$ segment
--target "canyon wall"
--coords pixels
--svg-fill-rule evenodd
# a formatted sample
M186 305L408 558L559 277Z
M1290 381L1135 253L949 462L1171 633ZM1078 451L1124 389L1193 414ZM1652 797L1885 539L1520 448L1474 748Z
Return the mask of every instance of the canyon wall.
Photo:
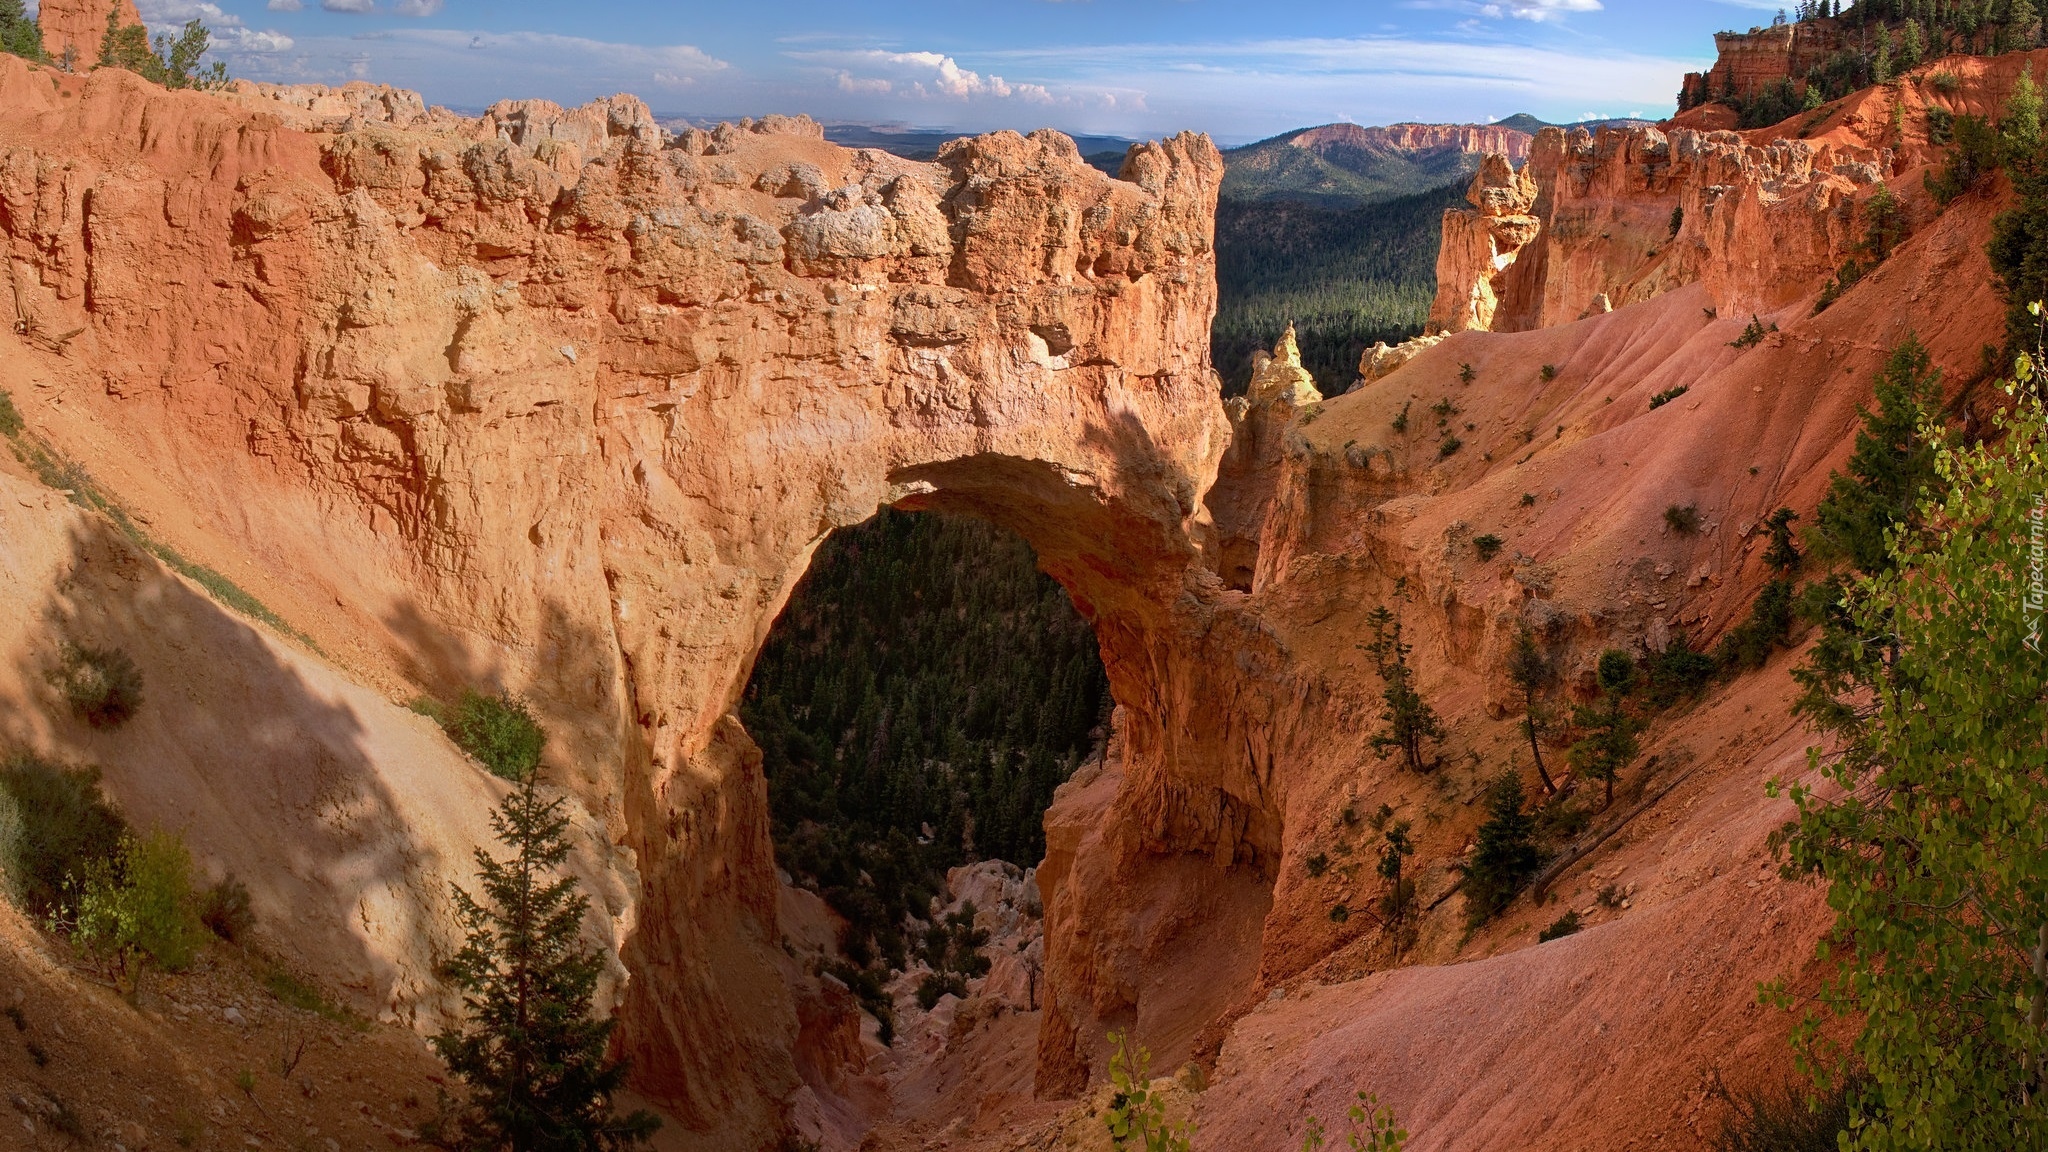
M1903 75L1898 84L1866 90L1776 127L1738 132L1710 127L1719 108L1694 108L1662 127L1540 130L1519 170L1502 155L1483 162L1467 196L1473 208L1447 210L1429 331L1533 331L1649 299L1695 281L1704 284L1711 306L1728 315L1768 314L1814 292L1853 258L1869 263L1867 203L1881 188L1889 189L1909 228L1930 215L1921 179L1944 161L1947 145L1929 140L1934 114L1998 117L2021 75L2048 67L2048 50L1990 57L1949 56Z
M1717 55L1715 64L1705 73L1687 73L1682 83L1680 101L1681 110L1724 97L1748 99L1769 85L1788 79L1802 85L1809 70L1846 49L1862 50L1865 43L1863 30L1852 30L1838 20L1822 19L1751 28L1748 32L1717 32L1714 37Z
M70 59L78 66L88 66L98 59L110 11L114 13L121 26L142 25L143 21L133 0L58 0L40 6L38 13L44 48L51 58L60 61Z
M1640 127L1594 133L1548 128L1538 134L1526 165L1514 172L1503 157L1490 156L1473 180L1470 209L1447 209L1430 330L1437 333L1467 330L1519 331L1547 327L1646 299L1694 281L1704 282L1716 307L1732 313L1768 313L1804 293L1857 253L1865 235L1858 207L1895 175L1901 161L1892 149L1838 141L1750 140L1735 132Z

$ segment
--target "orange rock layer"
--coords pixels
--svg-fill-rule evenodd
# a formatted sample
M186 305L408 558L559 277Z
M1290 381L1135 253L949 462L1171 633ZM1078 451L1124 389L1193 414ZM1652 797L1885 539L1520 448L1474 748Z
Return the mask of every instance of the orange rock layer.
M1857 207L1894 175L1900 159L1889 148L1797 141L1749 142L1736 133L1641 127L1590 133L1549 128L1539 133L1528 162L1518 174L1492 156L1476 176L1470 197L1476 208L1446 210L1432 331L1518 331L1553 326L1608 308L1653 297L1683 284L1704 280L1718 307L1742 313L1773 311L1837 270L1863 241Z
M37 18L41 29L44 50L57 61L72 60L77 66L88 66L98 59L110 11L116 14L118 23L123 26L140 26L143 22L133 0L45 0L40 5Z
M1868 44L1862 30L1853 30L1833 19L1796 22L1750 29L1747 33L1716 32L1717 62L1705 73L1687 73L1682 84L1681 105L1688 107L1724 97L1747 99L1779 81L1792 80L1802 88L1808 71L1844 49L1863 50Z

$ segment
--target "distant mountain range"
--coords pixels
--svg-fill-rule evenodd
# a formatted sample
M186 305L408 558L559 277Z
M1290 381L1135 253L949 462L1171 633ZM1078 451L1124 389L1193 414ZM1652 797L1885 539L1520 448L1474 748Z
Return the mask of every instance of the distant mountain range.
M1434 272L1443 210L1463 202L1466 183L1485 152L1503 152L1519 163L1526 159L1535 134L1551 124L1524 113L1490 124L1401 124L1373 127L1342 123L1300 129L1223 152L1226 167L1215 229L1219 304L1212 326L1212 356L1229 395L1247 386L1253 352L1270 345L1290 323L1295 326L1304 364L1324 386L1339 392L1354 378L1359 355L1376 340L1396 342L1421 331L1435 288ZM958 132L842 122L825 126L826 138L845 146L877 148L908 159L929 160ZM1133 141L1112 136L1075 136L1087 162L1114 177ZM1607 120L1557 126L1594 129L1640 121Z
M952 131L915 129L883 125L841 123L825 125L826 138L845 147L874 148L911 160L929 160L935 158L942 145L964 134ZM1130 146L1139 141L1113 136L1071 135L1089 164L1112 176L1116 175Z
M1340 123L1293 131L1225 152L1227 171L1221 194L1227 199L1251 201L1288 200L1335 208L1359 207L1418 193L1470 175L1484 152L1504 152L1517 162L1524 160L1535 132L1552 125L1526 113L1490 124L1401 124L1379 127ZM1569 128L1635 124L1639 121L1603 120L1557 126Z
M1227 173L1221 193L1225 199L1253 201L1286 200L1332 208L1361 207L1422 192L1471 174L1481 154L1496 150L1522 162L1536 131L1553 125L1525 112L1490 124L1433 124L1409 123L1372 127L1343 122L1296 130L1224 151ZM844 146L876 148L912 160L930 160L960 132L885 124L845 122L825 125L825 137ZM1072 136L1087 162L1108 174L1116 175L1133 139L1105 135ZM1615 119L1556 125L1567 128L1633 125L1642 121Z

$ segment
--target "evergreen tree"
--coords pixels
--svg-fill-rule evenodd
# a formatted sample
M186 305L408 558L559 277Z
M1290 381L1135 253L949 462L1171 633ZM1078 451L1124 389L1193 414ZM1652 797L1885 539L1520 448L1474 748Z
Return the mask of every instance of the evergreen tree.
M210 32L200 20L192 19L184 25L177 36L161 35L155 38L153 54L161 64L157 76L152 77L167 87L213 90L225 87L228 80L224 64L217 61L202 69L200 62L210 49Z
M1412 903L1415 887L1415 881L1404 877L1404 860L1415 852L1411 837L1411 823L1407 820L1397 820L1390 823L1383 832L1383 845L1378 865L1378 874L1388 881L1388 890L1382 900L1382 909L1388 924L1396 925L1403 921Z
M1887 535L1916 530L1921 523L1920 501L1939 481L1935 465L1942 438L1928 438L1924 429L1938 399L1939 375L1914 337L1910 336L1892 352L1876 383L1877 409L1861 409L1863 424L1846 471L1836 473L1818 511L1819 542L1833 559L1846 560L1854 572L1871 577L1889 570L1893 562ZM1868 700L1853 690L1891 658L1883 642L1853 623L1844 605L1850 582L1837 573L1809 587L1803 598L1804 613L1821 623L1821 634L1805 664L1793 673L1802 690L1794 710L1822 729L1852 739L1870 715Z
M987 974L992 962L980 951L990 940L990 931L976 926L977 909L972 901L966 901L960 910L942 918L935 918L925 931L922 958L932 971L921 980L916 993L920 1005L929 1012L946 993L965 998L967 992L967 981Z
M492 814L493 830L513 856L502 862L480 847L474 852L483 899L455 885L457 912L468 933L464 946L447 965L447 978L463 991L469 1022L436 1035L435 1046L454 1074L469 1085L469 1099L440 1138L479 1152L580 1152L641 1146L660 1124L649 1112L617 1116L610 1100L623 1084L627 1066L607 1059L606 1048L614 1023L592 1018L592 998L604 964L600 954L579 944L578 933L589 904L573 877L560 871L569 853L562 799L543 800L534 772Z
M120 7L117 2L109 9L96 66L102 68L120 68L147 76L159 65L150 49L147 30L141 24L123 25L120 21Z
M1611 649L1602 653L1597 668L1597 678L1603 700L1602 707L1577 706L1573 721L1587 733L1569 749L1568 757L1577 772L1603 782L1605 789L1604 805L1612 805L1614 780L1638 752L1637 734L1641 725L1625 708L1625 696L1634 687L1637 672L1633 658L1626 651Z
M2007 20L2012 31L2013 47L2019 49L2031 48L2038 43L2040 36L2040 23L2033 0L2011 0Z
M152 41L143 25L122 25L118 5L109 10L96 67L125 69L168 88L214 90L225 87L229 79L220 61L201 69L200 62L210 48L210 33L201 20L189 20L175 37L162 33Z
M1922 60L1926 50L1925 37L1920 23L1916 20L1908 19L1903 26L1898 61L1901 70L1910 70L1918 65Z
M1905 220L1903 207L1888 186L1881 185L1863 205L1866 228L1863 246L1874 262L1883 262L1905 237Z
M1976 448L1937 448L1941 507L1896 536L1887 560L1842 590L1842 625L1873 658L1855 664L1840 686L1861 707L1860 722L1837 730L1839 755L1808 754L1828 787L1790 786L1799 816L1784 834L1790 873L1823 880L1834 923L1822 939L1823 988L1801 991L1796 1002L1844 1017L1838 1023L1807 1015L1793 1035L1804 1056L1824 1055L1849 1028L1851 1057L1870 1074L1850 1085L1855 1124L1840 1145L1861 1152L1965 1152L2048 1148L2048 861L2041 816L2048 807L2048 670L2039 653L2041 616L2023 590L2037 570L2037 498L2048 484L2042 410L2024 396L2012 418L2000 414L1998 433ZM1788 1008L1795 998L1780 986L1772 998Z
M1540 700L1540 693L1553 677L1552 667L1530 629L1524 626L1519 631L1508 659L1508 669L1511 680L1522 693L1525 713L1523 724L1539 776L1547 794L1555 794L1557 789L1543 762L1540 741L1541 731L1547 719L1546 710Z
M1383 728L1370 739L1373 749L1383 757L1398 750L1407 769L1419 773L1428 771L1423 757L1424 741L1441 741L1445 734L1437 715L1413 686L1413 674L1406 661L1411 648L1401 640L1401 621L1383 605L1374 609L1367 619L1375 638L1362 648L1372 655L1383 681Z
M1798 570L1803 558L1793 539L1791 523L1800 518L1791 508L1781 507L1773 512L1764 522L1771 532L1771 542L1763 557L1766 563L1783 573Z
M1950 129L1954 140L1939 173L1923 174L1923 184L1942 207L1976 188L1998 168L2002 159L1999 135L1983 117L1965 113L1954 116Z
M1534 820L1524 811L1525 791L1518 775L1508 770L1489 786L1486 803L1489 817L1480 826L1473 856L1461 866L1469 926L1478 927L1508 906L1539 868L1542 859L1536 846Z
M1940 374L1916 336L1909 335L1890 354L1875 383L1876 410L1859 409L1863 424L1845 474L1836 474L1817 513L1818 537L1832 557L1846 558L1859 572L1874 573L1889 565L1884 533L1896 525L1913 521L1922 492L1934 481L1934 445L1923 436L1921 426L1938 402Z
M0 52L14 55L35 62L43 62L47 59L43 46L39 22L27 15L24 0L0 0Z
M1988 253L1993 271L2007 304L2006 331L2007 353L2036 352L2042 343L2041 325L2028 306L2048 296L2048 143L2044 143L2040 124L2041 100L2030 76L2023 74L2008 104L2000 129L2001 159L2013 183L2016 204L1996 218Z

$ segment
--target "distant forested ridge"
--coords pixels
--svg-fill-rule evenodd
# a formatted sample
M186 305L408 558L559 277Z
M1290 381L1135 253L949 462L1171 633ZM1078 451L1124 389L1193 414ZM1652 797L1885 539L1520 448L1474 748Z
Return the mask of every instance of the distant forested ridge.
M1444 208L1464 205L1464 194L1482 156L1451 142L1425 147L1400 147L1402 129L1422 129L1407 139L1454 141L1462 134L1468 147L1494 130L1531 135L1551 125L1525 113L1492 124L1455 126L1432 133L1429 126L1400 126L1385 131L1337 125L1294 131L1226 151L1216 235L1219 305L1212 335L1212 359L1228 396L1242 393L1249 384L1252 353L1272 346L1291 321L1295 326L1304 365L1326 395L1340 394L1352 384L1361 354L1379 340L1394 344L1422 333L1435 292L1435 268ZM1560 127L1588 129L1642 123L1630 120L1589 120Z
M1253 202L1228 199L1219 201L1216 240L1219 304L1212 332L1212 358L1229 396L1242 393L1249 383L1252 353L1271 346L1290 322L1295 325L1304 365L1327 395L1341 393L1353 382L1361 353L1377 341L1397 343L1422 332L1435 292L1435 268L1444 209L1463 203L1468 178L1460 176L1451 183L1367 206L1339 207L1280 199Z
M1012 534L975 520L883 510L873 521L835 533L823 544L765 645L742 700L742 720L763 751L777 860L798 882L814 888L851 923L845 950L854 963L905 966L904 914L924 917L950 866L992 857L1034 867L1044 853L1042 818L1053 792L1089 754L1110 698L1094 635L1059 585L1038 570L1030 547Z
M845 123L824 125L825 136L830 141L850 148L875 148L908 159L926 161L934 159L943 145L964 135L957 132ZM1130 146L1140 142L1123 137L1069 134L1087 163L1113 178L1117 176Z
M1384 202L1469 179L1480 157L1449 147L1414 151L1328 143L1306 148L1293 142L1304 133L1296 131L1225 152L1226 172L1220 195L1225 201L1244 204L1279 201L1342 210Z

